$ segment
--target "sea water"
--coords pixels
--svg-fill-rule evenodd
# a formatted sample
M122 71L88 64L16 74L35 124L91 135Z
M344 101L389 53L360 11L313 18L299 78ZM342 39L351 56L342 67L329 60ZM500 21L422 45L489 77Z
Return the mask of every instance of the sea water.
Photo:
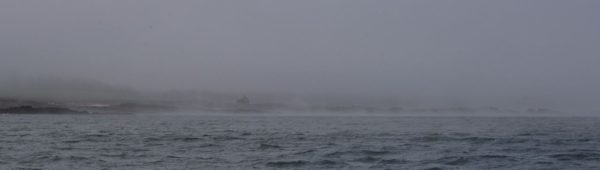
M600 118L593 117L493 116L482 117L466 116L332 115L221 114L188 114L83 115L0 115L0 169L48 169L52 170L75 169L141 169L353 169L600 169Z

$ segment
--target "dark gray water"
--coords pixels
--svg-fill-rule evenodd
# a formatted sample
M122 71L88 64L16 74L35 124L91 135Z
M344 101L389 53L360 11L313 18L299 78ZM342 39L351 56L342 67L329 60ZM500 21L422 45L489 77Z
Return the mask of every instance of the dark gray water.
M108 115L102 116L76 115L0 115L0 169L295 169L588 169L600 169L600 119L589 117L572 118L566 117L450 117L362 116L275 116L271 115L223 116L195 115Z

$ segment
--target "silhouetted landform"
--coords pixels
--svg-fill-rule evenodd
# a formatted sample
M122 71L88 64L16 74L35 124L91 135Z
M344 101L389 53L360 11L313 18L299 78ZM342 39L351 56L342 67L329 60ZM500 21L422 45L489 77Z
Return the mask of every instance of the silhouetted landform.
M105 101L63 102L36 100L25 100L9 98L0 98L0 113L27 114L80 114L84 113L89 114L122 114L145 113L174 113L178 112L201 113L293 113L335 113L344 114L349 113L372 114L384 113L387 114L455 114L453 113L479 115L492 114L531 115L533 114L538 115L563 113L553 109L540 107L520 108L478 107L408 107L379 105L381 106L348 104L349 105L337 104L310 104L298 105L282 103L271 103L252 99L252 104L249 97L245 96L241 98L231 97L229 101L216 101L212 102L188 100L161 100L151 99L125 102L119 101Z
M84 110L89 112L93 114L122 114L145 113L160 113L173 112L178 110L178 108L174 106L148 103L144 103L140 102L141 103L130 102L120 103L116 102L112 103L106 102L108 103L101 103L95 102L97 103L75 103L67 104L68 108L73 108L79 110Z
M47 107L52 106L52 103L48 102L44 102L31 100L22 100L10 98L0 98L0 108L5 108L23 106L30 106L43 107Z
M154 104L136 103L132 102L128 102L124 103L121 103L113 105L110 105L103 107L104 111L121 112L137 113L140 112L162 112L173 111L177 109L176 107L172 106Z
M43 107L23 106L18 106L16 107L11 107L3 109L0 109L0 113L7 114L84 114L89 113L84 111L79 111L66 108L58 107Z
M71 114L85 113L90 114L120 114L143 113L170 112L177 110L177 107L172 105L155 104L156 102L141 101L139 102L131 102L105 101L91 102L87 101L83 102L62 102L38 100L31 100L8 98L0 98L0 113L25 114L35 114L39 113L52 114L66 113Z
M124 86L112 85L92 80L57 78L35 78L29 79L9 81L0 85L0 109L19 113L60 112L80 111L92 114L164 113L186 112L191 113L313 113L336 113L343 114L347 113L374 114L382 113L403 114L444 114L448 113L473 114L502 113L517 114L534 114L538 115L562 113L553 109L542 107L555 105L540 103L531 103L527 100L514 103L490 103L472 104L460 102L430 102L407 98L397 97L371 97L348 95L332 95L322 94L307 95L283 94L264 92L210 92L193 90L156 92L141 91Z

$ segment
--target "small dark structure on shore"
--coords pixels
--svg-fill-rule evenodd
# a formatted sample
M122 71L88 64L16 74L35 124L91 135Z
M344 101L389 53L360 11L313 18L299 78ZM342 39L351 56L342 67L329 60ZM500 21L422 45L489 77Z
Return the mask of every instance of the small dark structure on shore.
M249 105L250 103L250 101L248 97L247 96L243 96L243 97L237 100L236 101L237 104L244 105Z

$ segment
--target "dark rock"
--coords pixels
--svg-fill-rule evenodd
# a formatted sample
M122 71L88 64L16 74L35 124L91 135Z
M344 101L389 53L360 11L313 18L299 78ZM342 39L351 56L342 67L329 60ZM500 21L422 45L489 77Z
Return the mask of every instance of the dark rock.
M78 111L66 108L58 107L36 107L25 105L27 106L19 106L0 109L0 113L11 114L79 114L88 113L86 112Z

